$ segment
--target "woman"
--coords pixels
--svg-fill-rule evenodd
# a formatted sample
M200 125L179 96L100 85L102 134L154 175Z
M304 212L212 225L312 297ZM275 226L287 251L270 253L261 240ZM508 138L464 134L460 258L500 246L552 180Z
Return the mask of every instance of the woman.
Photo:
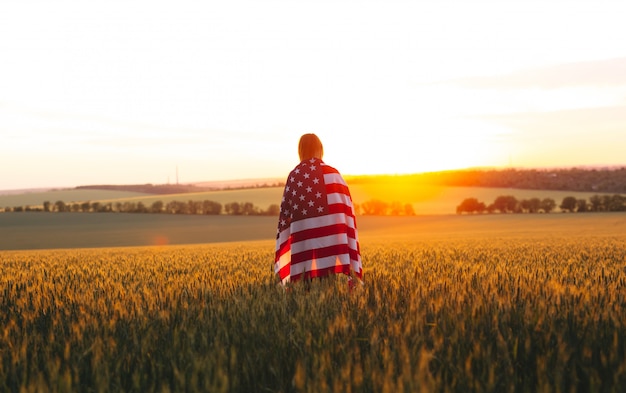
M319 138L314 134L305 134L300 138L299 145L300 163L292 170L287 179L281 204L276 245L274 269L283 285L303 279L308 280L333 274L346 274L351 281L353 276L362 279L362 265L354 209L348 187L338 170L322 162L323 146Z

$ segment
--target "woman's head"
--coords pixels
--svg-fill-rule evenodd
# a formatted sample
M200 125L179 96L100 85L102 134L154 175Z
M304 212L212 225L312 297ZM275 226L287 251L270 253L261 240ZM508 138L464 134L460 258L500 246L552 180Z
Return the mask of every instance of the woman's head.
M310 134L305 134L300 138L298 151L299 151L300 160L302 161L313 158L323 159L323 146L319 138L315 134L309 133Z

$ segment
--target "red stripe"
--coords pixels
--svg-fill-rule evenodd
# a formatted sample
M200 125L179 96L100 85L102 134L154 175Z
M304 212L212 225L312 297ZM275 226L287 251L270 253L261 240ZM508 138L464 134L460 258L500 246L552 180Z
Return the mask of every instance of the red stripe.
M281 244L275 254L275 262L277 262L280 258L283 255L290 250L291 247L292 237L290 237L282 244Z
M345 196L350 196L349 188L345 185L337 183L328 183L330 184L326 184L326 190L328 194L333 193L339 193L347 195Z
M291 264L288 264L286 265L280 269L278 273L281 280L282 280L290 275Z
M332 204L328 206L329 208L329 214L332 214L341 213L353 218L354 218L353 212L351 207L342 203L337 203L339 204Z
M329 174L333 173L335 174L339 174L339 171L333 167L325 164L321 166L323 174Z
M294 264L298 263L331 256L342 254L349 254L350 250L347 244L337 244L337 245L315 249L305 251L291 255L291 263Z

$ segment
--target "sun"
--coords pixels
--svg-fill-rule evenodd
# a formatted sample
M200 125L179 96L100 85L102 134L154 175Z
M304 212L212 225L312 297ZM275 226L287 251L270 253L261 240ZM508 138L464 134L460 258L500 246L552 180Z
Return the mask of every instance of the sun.
M379 136L362 136L352 139L339 136L331 137L325 145L325 159L330 165L334 165L345 174L359 175L370 174L405 174L477 167L496 167L506 165L510 151L503 143L502 135L507 131L482 122L463 119L452 121L440 121L432 123L423 129L428 131L397 133Z

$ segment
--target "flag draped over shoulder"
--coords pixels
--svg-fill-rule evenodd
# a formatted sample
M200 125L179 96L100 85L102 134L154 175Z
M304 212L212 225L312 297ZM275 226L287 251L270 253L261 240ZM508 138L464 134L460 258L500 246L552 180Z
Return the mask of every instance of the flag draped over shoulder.
M283 284L305 278L314 278L336 273L351 274L362 279L362 265L354 210L350 193L347 185L339 172L319 159L314 158L301 162L290 174L286 183L281 204L276 245L274 270Z

